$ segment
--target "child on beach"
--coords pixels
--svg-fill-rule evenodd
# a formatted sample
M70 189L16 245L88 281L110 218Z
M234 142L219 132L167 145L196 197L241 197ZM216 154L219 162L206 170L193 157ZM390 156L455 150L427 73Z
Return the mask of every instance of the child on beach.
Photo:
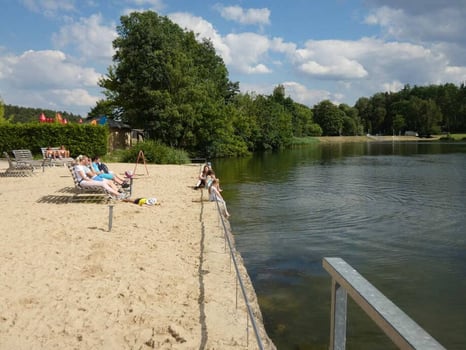
M222 196L221 196L219 187L218 180L214 178L209 189L209 200L212 201L216 201L221 204L222 204L223 208L224 214L227 218L231 216L230 215L227 209L226 203Z

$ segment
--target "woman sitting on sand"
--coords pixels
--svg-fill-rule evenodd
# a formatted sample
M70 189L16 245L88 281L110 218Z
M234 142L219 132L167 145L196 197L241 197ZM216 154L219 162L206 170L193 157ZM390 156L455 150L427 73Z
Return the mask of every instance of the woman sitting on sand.
M194 188L195 189L197 189L202 188L206 186L207 173L211 170L209 166L209 165L205 164L199 176L198 181Z

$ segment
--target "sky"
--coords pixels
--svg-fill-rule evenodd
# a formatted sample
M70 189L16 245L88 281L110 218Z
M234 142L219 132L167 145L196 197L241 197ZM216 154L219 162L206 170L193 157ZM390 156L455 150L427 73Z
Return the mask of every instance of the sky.
M230 81L239 82L241 92L269 95L278 84L285 86L285 94L295 101L311 107L323 100L354 105L358 98L371 96L379 92L396 92L406 86L452 83L458 86L466 80L466 0L234 0L228 1L196 0L6 0L1 4L0 19L0 98L7 104L71 112L85 117L98 100L104 97L97 83L111 65L114 52L112 45L121 16L137 11L152 10L185 28L198 34L199 39L209 38L228 69Z

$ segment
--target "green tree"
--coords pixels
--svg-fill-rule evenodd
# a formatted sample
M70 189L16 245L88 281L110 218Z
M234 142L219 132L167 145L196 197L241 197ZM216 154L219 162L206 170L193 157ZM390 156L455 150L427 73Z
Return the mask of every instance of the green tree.
M427 100L422 100L419 111L419 133L422 135L427 135L436 134L440 132L440 125L442 118L442 114L439 107L437 105L432 99Z
M362 97L357 100L355 107L358 111L358 115L360 116L364 133L366 132L371 134L373 133L371 121L370 123L371 108L370 99L366 97Z
M446 84L438 88L435 100L442 113L442 126L446 131L450 131L452 128L456 129L458 119L459 115L461 101L462 100L458 99L459 91L455 85L450 83L451 84Z
M343 119L345 115L335 104L328 100L324 100L319 103L315 106L313 111L314 115L314 121L320 125L323 131L323 135L328 136L332 136L341 135L343 128Z
M248 150L255 151L257 144L257 140L260 139L262 133L258 121L258 114L256 111L255 97L247 93L245 94L239 94L234 98L233 105L233 112L231 116L235 135L245 142Z
M363 134L363 126L360 119L358 109L354 107L350 107L349 105L345 104L341 104L337 107L346 115L343 119L343 132L342 130L343 135L359 135Z
M370 119L372 126L376 133L384 133L388 131L384 129L384 125L385 119L387 115L386 102L386 95L383 93L376 93L371 99L371 112Z
M273 96L267 97L263 96L259 96L254 100L255 108L255 113L257 117L257 122L261 132L255 141L255 149L264 150L276 150L290 146L293 134L292 129L292 115L285 109L283 105L275 101Z
M290 97L285 97L285 87L280 84L275 88L271 97L273 101L283 106L287 112L291 113L292 119L292 129L293 135L299 137L311 135L320 135L321 130L320 127L313 122L313 118L312 109L302 104L297 103L293 101Z
M4 117L4 105L3 101L0 96L0 124L5 123L6 123L6 119Z
M108 74L99 83L109 101L105 107L111 107L113 116L117 116L132 126L145 129L152 138L174 147L184 148L192 152L205 154L220 147L211 147L214 141L222 140L227 141L233 139L226 136L227 131L232 129L231 121L227 116L228 110L226 106L238 91L238 84L229 81L227 70L221 58L217 55L211 42L206 40L198 42L193 32L185 31L166 17L162 17L151 11L133 13L121 17L121 25L117 27L118 36L113 43L115 50L114 63L108 70Z
M402 131L405 130L406 126L406 122L404 117L400 114L396 114L394 118L393 119L393 129L396 134L401 134Z
M321 130L318 125L314 123L313 118L313 114L312 109L302 104L294 102L291 105L290 110L292 117L293 135L298 137L309 136L319 136L320 134L318 131L316 135L316 130Z

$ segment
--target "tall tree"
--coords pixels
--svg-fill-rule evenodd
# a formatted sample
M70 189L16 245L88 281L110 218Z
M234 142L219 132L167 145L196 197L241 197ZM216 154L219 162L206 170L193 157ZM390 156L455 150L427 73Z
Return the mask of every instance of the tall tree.
M193 32L185 31L166 17L162 17L151 11L133 13L121 17L121 25L117 27L118 36L113 43L116 52L113 59L114 63L108 70L108 74L100 82L115 113L132 126L145 129L151 137L172 146L184 148L193 152L204 153L208 151L211 144L225 133L222 128L230 129L232 123L227 117L226 104L238 90L238 85L229 81L228 72L221 58L217 55L211 42L206 40L198 42Z
M6 119L4 117L4 105L3 101L0 96L0 123L2 123L6 122Z
M362 97L357 100L355 107L358 111L358 115L359 115L362 121L363 127L364 132L371 133L373 133L372 126L370 120L371 110L371 106L369 98L365 97Z
M342 133L345 135L362 135L364 131L363 128L360 117L359 116L358 109L354 107L350 107L349 105L345 104L341 104L337 107L345 114L343 121L343 129Z
M328 136L332 136L341 135L343 128L343 119L345 115L343 111L338 108L335 104L328 100L324 100L317 104L314 108L314 118L315 122L319 124L323 131L323 135Z
M255 113L257 117L257 122L261 131L255 142L255 148L261 150L275 150L284 148L290 145L293 134L292 129L292 115L285 109L283 105L275 101L275 97L273 95L267 97L259 95L254 101L255 109Z

